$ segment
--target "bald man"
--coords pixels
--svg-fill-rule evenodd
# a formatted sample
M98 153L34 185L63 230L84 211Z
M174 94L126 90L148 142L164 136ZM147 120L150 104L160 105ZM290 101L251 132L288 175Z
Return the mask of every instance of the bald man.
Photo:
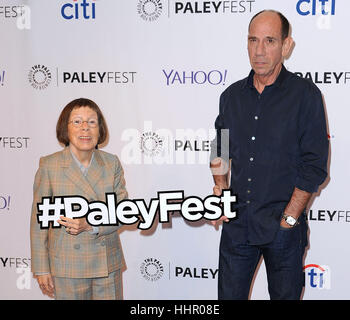
M300 299L304 281L303 266L303 258L307 241L307 227L305 210L312 194L318 189L327 176L328 142L325 115L321 92L312 82L301 78L286 70L283 64L284 59L290 54L293 41L290 35L290 23L279 11L265 10L251 18L248 30L248 53L252 69L248 77L229 86L220 96L219 114L215 122L217 135L212 144L212 156L211 167L215 185L214 193L220 196L223 189L231 189L238 197L238 219L230 220L224 217L214 223L224 220L220 243L218 293L218 299L248 299L253 276L261 256L263 256L266 268L270 299ZM229 129L229 143L223 143L222 129Z

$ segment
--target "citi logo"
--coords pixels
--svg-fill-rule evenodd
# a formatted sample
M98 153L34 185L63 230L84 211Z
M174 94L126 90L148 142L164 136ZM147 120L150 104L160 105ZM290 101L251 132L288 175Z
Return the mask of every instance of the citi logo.
M336 0L298 0L296 7L297 13L303 16L313 15L314 16L319 14L324 15L335 15L336 4Z
M330 269L328 266L322 265L322 266L315 264L309 264L305 266L304 265L305 279L305 286L308 286L312 288L325 289L331 289L331 274Z
M87 20L96 18L96 7L95 0L83 0L81 1L77 0L73 0L73 3L68 3L64 4L61 8L61 14L63 18L68 20L75 19L83 19Z

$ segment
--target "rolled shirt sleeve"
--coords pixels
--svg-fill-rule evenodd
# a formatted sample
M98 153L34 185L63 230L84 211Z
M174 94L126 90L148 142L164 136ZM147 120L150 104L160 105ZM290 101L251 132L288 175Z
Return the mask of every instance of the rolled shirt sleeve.
M328 174L327 171L327 167L329 147L329 143L325 113L323 101L321 93L316 86L310 84L310 88L305 93L304 99L305 103L299 118L300 128L299 144L300 146L300 162L298 168L298 175L296 181L296 186L297 188L311 193L316 192L318 188L325 180Z

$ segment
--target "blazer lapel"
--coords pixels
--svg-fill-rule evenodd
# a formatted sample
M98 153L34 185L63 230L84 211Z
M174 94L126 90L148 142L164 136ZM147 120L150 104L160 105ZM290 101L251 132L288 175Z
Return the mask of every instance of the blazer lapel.
M80 189L82 190L85 195L86 196L93 199L96 199L97 195L96 193L88 181L82 174L81 170L80 170L72 156L68 147L66 147L63 151L63 158L62 167L64 168L64 172L67 178ZM89 170L90 171L91 167Z
M100 182L103 177L104 172L105 168L104 169L105 164L98 150L95 150L94 154L94 158L89 168L86 178L89 183L89 184L94 191L97 196L99 195L98 188L98 182Z

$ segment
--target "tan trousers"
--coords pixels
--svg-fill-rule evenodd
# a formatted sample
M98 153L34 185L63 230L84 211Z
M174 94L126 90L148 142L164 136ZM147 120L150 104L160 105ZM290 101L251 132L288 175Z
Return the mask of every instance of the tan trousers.
M122 300L122 278L120 270L110 273L107 277L91 278L70 278L54 277L55 295L55 300Z

